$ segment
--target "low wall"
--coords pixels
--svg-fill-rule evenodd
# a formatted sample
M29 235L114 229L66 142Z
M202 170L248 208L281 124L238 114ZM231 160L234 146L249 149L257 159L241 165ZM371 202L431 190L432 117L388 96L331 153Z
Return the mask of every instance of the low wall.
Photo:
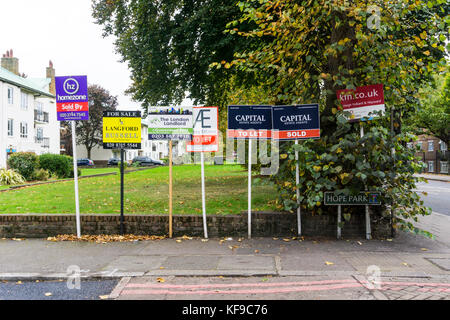
M0 238L4 237L9 238L13 237L40 238L62 234L76 234L75 214L0 214ZM252 216L252 236L256 237L289 236L297 236L297 221L296 214L286 213L276 213L254 212ZM124 216L125 233L140 235L168 235L168 215L129 215ZM237 236L247 236L247 214L237 215L212 215L207 217L208 231L209 237ZM96 214L81 215L81 234L118 234L120 229L120 215ZM302 236L336 237L336 216L302 214ZM173 236L203 236L203 223L201 215L173 215ZM354 214L350 221L346 222L342 229L342 238L365 238L365 220L363 214L359 215ZM388 218L378 222L372 220L372 238L383 238L392 237Z

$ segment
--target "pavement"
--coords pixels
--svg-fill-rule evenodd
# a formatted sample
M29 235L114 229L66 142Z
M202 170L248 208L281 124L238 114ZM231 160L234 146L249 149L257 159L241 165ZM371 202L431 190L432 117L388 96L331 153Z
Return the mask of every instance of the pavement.
M450 182L450 175L440 174L433 174L425 173L423 174L416 174L416 176L425 178L428 180L440 181L445 182Z
M274 238L244 238L230 237L207 239L185 236L177 238L145 241L100 243L72 241L50 241L46 239L0 239L0 280L6 283L19 282L80 279L80 281L116 280L117 285L107 298L114 299L234 299L361 299L369 300L408 299L428 299L445 300L450 298L450 216L434 213L429 216L420 218L418 226L434 233L435 239L429 239L419 235L401 232L393 239L379 239L375 240L296 237Z

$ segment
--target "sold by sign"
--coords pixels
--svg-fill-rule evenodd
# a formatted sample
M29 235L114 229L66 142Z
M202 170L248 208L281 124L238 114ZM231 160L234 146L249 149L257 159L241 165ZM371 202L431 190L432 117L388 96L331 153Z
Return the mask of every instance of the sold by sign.
M315 139L320 138L320 127L319 104L306 104L304 105L280 106L272 106L272 138L278 140Z
M87 76L63 76L59 77L55 77L56 101L57 111L57 121L82 120L89 120L89 110Z
M272 123L272 106L247 106L228 106L228 125L227 138L246 139L271 139Z
M384 114L385 108L383 86L382 84L372 85L357 87L355 90L347 89L337 91L337 96L344 110L350 112L351 114L349 121L367 120L371 120L376 116L372 113L382 111Z
M218 107L193 107L193 135L192 140L186 143L186 152L217 152L219 147L218 128Z

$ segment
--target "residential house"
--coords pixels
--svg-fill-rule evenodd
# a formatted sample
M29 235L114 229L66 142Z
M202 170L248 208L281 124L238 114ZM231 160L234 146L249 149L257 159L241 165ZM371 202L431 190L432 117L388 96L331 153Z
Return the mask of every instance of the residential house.
M448 147L445 142L441 141L440 139L433 136L423 134L425 135L419 135L417 140L414 145L420 145L420 151L415 154L420 157L420 161L426 164L426 169L423 171L427 173L444 174L449 174L449 170L450 154Z
M0 76L0 168L6 167L8 157L15 152L33 152L37 154L51 153L60 154L60 127L56 115L55 92L54 79L55 71L51 62L46 69L46 78L29 78L19 72L19 59L13 56L13 50L8 50L1 59Z

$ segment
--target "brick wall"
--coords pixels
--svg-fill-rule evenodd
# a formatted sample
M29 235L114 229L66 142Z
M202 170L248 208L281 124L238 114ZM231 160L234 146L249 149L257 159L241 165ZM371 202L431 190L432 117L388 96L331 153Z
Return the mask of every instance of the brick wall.
M16 237L40 238L62 234L76 234L75 215L61 214L1 214L0 219L0 238L5 237L9 238ZM283 213L260 213L252 213L252 237L293 236L297 235L297 220L295 214ZM247 236L247 214L240 215L222 215L208 216L207 220L209 237L236 236ZM135 234L168 235L168 215L125 215L125 233ZM103 214L81 215L81 228L82 234L119 234L120 216ZM302 214L302 234L306 236L313 236L336 237L336 216L316 215ZM173 215L173 233L174 237L183 235L194 236L203 236L203 224L201 215ZM365 238L365 228L364 213L358 215L353 214L351 220L345 223L341 233L344 238ZM389 218L381 221L372 221L372 238L378 238L391 237L390 231Z

